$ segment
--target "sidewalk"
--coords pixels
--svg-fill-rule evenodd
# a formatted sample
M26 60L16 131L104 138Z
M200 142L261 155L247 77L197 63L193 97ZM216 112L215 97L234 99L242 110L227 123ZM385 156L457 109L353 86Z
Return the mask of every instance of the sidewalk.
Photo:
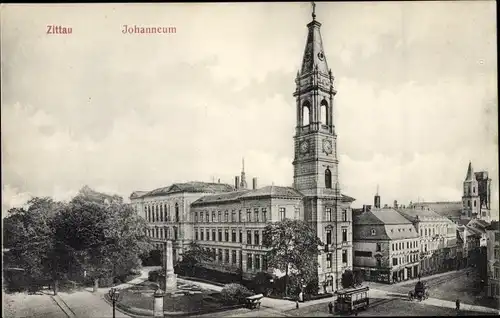
M126 283L121 284L113 287L106 287L98 288L97 294L107 294L110 289L113 288L118 289L118 290L131 287L134 285L139 284L147 280L148 278L149 272L154 270L161 269L161 266L152 266L148 267L144 267L140 270L142 274L138 277ZM85 290L89 292L93 293L93 287L86 287Z

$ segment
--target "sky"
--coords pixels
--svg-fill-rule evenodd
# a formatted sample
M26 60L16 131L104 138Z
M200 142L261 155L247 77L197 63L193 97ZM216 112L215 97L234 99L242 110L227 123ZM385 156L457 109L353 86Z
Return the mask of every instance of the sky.
M257 177L259 185L293 185L293 137L295 130L295 76L300 67L311 15L311 3L293 3L147 4L1 5L2 215L9 208L23 204L32 196L51 196L58 200L68 200L83 186L127 197L135 190L151 190L178 182L219 180L231 184L240 171L243 156L247 178ZM493 208L498 210L498 159L496 13L494 1L426 2L358 2L316 3L316 13L321 29L325 55L335 79L334 123L337 131L340 185L343 193L356 198L353 207L371 204L378 184L383 205L397 199L400 204L418 201L460 201L468 163L472 162L475 171L487 170L492 178ZM176 34L122 34L123 25L176 27ZM71 35L45 34L49 25L72 27Z

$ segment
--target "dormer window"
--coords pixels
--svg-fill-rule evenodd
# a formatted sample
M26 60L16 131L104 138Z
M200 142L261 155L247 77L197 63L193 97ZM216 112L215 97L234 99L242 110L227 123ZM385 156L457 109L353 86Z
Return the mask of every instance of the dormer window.
M375 229L371 229L371 234L372 236L376 235L376 230Z

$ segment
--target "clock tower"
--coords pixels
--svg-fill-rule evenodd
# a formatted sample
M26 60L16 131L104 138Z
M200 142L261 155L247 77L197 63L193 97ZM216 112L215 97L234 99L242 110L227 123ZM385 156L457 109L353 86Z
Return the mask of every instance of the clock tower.
M319 196L325 194L334 195L334 189L338 189L338 165L335 128L333 122L333 102L336 91L334 87L334 78L328 66L322 42L320 30L321 24L316 19L313 12L313 21L308 24L308 35L301 68L296 77L296 89L293 95L296 99L297 119L296 125L294 167L294 187L307 196Z
M307 25L308 35L301 67L295 80L296 89L293 95L296 99L296 130L294 138L294 188L303 194L304 213L303 218L308 223L325 245L324 250L318 253L318 280L320 289L329 292L339 290L342 273L347 269L352 269L352 220L351 203L355 200L340 193L338 172L337 137L333 120L333 103L336 92L334 85L334 78L328 66L320 31L321 23L317 22L313 3L312 21Z

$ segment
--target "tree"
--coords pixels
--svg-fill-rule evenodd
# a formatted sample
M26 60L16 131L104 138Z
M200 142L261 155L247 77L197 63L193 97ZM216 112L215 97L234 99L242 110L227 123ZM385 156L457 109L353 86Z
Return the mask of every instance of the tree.
M47 197L36 197L29 200L26 207L20 208L16 208L9 210L9 216L4 221L4 236L5 240L4 245L10 249L9 254L10 266L17 266L24 269L27 277L31 280L30 284L31 288L35 288L39 285L51 280L54 285L54 292L57 293L57 282L66 276L69 255L65 251L54 235L56 224L55 222L56 218L65 207L64 203L57 202Z
M353 269L355 270L347 270L342 274L341 283L343 288L352 288L360 285L364 282L363 272L358 269Z
M187 251L184 252L182 260L179 265L182 266L191 271L193 277L195 272L196 265L204 262L213 261L214 258L212 253L206 250L201 247L195 242L191 242Z
M305 222L301 220L292 220L286 219L282 221L273 223L267 225L263 232L263 243L265 247L270 248L269 252L267 253L268 265L285 273L285 296L289 293L287 283L290 272L294 273L307 283L317 278L317 263L318 247L324 245L309 225Z
M101 198L93 192L89 194L80 192L69 204L68 208L59 215L56 233L57 238L62 241L68 251L73 255L76 262L74 268L81 272L86 271L94 281L94 291L98 288L98 279L125 274L140 263L139 255L150 250L151 246L146 235L146 224L144 219L137 215L131 206L119 200L109 200Z

